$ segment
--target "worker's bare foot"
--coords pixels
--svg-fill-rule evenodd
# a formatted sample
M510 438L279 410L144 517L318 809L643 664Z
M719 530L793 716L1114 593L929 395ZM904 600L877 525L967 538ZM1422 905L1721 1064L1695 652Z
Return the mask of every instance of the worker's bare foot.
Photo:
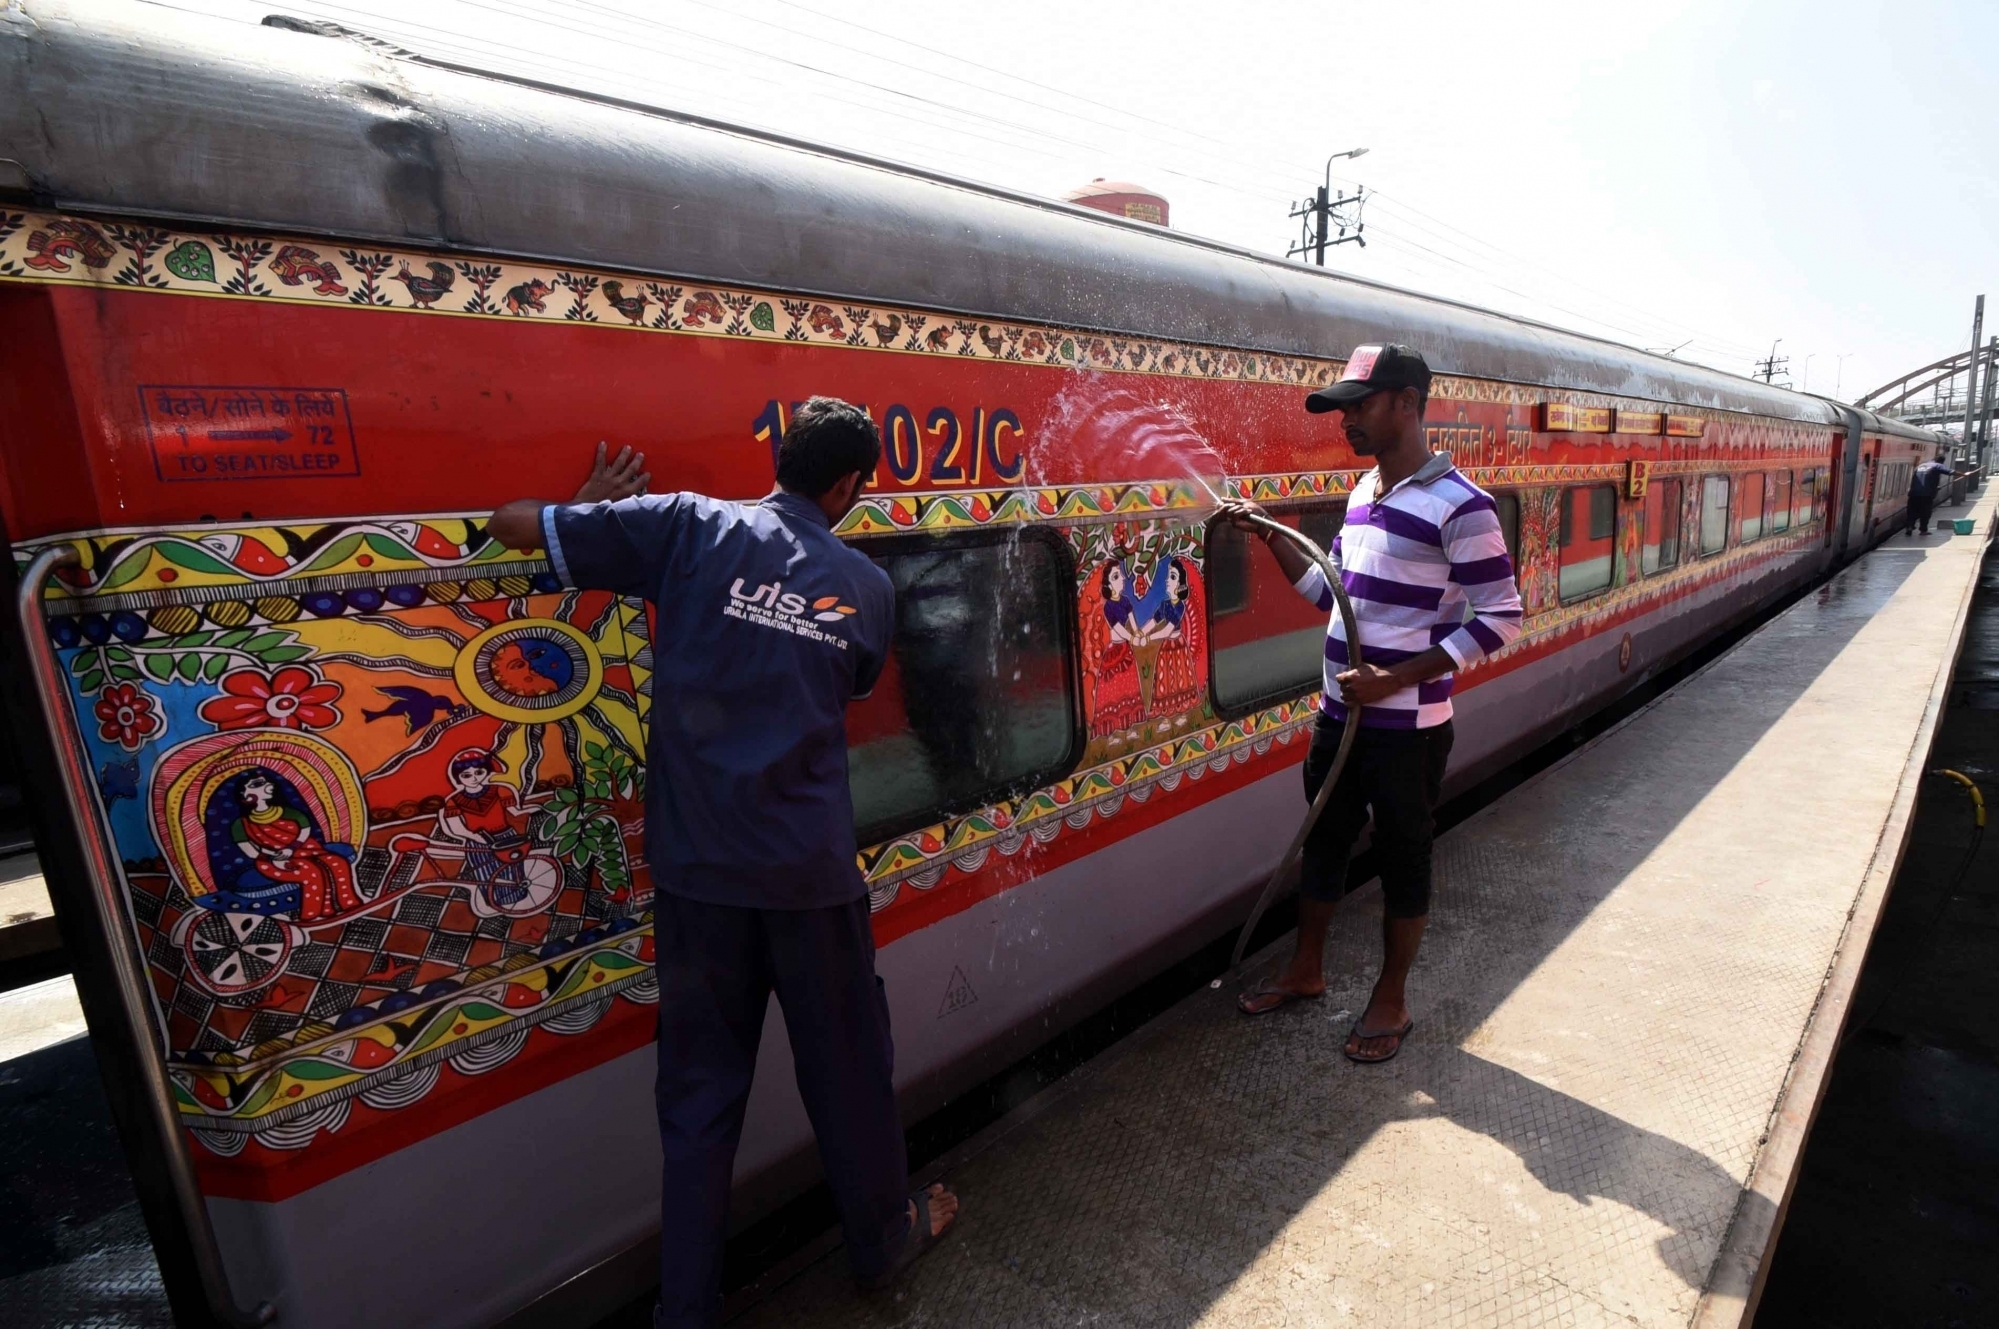
M933 1183L926 1191L929 1230L932 1237L940 1235L955 1221L960 1205L959 1198L940 1183ZM916 1202L912 1200L910 1210L912 1225L918 1220Z
M1244 1014L1259 1015L1271 1012L1291 1002L1301 1000L1316 1000L1324 995L1326 987L1322 976L1303 976L1288 972L1266 985L1238 997L1238 1007Z
M1351 1060L1363 1063L1384 1062L1394 1057L1414 1026L1405 1001L1387 1001L1377 994L1354 1025L1344 1048L1345 1055Z

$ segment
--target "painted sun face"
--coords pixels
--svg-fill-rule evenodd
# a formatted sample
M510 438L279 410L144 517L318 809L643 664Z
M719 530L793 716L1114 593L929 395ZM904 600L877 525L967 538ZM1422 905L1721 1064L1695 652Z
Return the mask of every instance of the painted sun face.
M518 697L539 697L557 691L561 684L547 673L539 670L519 643L510 642L495 652L492 662L492 670L495 681L500 687Z

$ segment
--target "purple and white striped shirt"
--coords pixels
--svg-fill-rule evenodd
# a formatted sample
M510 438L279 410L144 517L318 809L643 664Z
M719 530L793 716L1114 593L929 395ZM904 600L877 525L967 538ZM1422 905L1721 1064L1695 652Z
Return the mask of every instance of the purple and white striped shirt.
M1370 472L1355 485L1334 550L1341 562L1344 587L1353 605L1365 662L1390 667L1440 644L1461 669L1512 642L1521 631L1522 607L1493 499L1458 472L1445 454L1435 454L1414 474L1378 497L1379 470ZM1429 728L1450 720L1453 675L1447 674L1396 693L1362 711L1363 726L1385 728ZM1337 612L1331 612L1324 652L1323 709L1330 719L1343 722L1347 714L1333 679L1350 666L1343 625ZM1327 612L1336 609L1333 593L1316 564L1295 584L1299 592Z

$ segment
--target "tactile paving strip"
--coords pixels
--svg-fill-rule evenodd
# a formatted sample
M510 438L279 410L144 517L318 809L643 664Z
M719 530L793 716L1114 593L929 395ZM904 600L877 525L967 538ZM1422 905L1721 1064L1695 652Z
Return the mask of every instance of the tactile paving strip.
M835 1253L740 1317L741 1326L1318 1326L1686 1325L1694 1314L1886 818L1953 624L1958 572L1887 552L1870 558L1633 721L1451 833L1439 844L1437 908L1412 988L1418 1029L1395 1063L1370 1069L1347 1064L1339 1050L1377 964L1379 893L1357 895L1334 923L1327 999L1251 1021L1232 1010L1233 992L1202 991L1162 1018L1054 1106L1003 1135L949 1178L967 1205L957 1233L889 1293L857 1297ZM1877 663L1888 655L1915 667L1885 678Z

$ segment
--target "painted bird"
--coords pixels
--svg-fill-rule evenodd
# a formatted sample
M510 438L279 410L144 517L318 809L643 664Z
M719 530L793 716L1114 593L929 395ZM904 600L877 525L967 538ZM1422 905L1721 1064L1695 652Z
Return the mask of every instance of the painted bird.
M603 282L602 291L607 301L611 306L635 325L642 323L649 301L646 295L624 296L622 284L614 279Z
M451 698L430 693L419 687L399 685L377 686L376 692L393 699L390 705L379 710L363 710L364 722L371 722L397 715L405 720L408 734L413 735L419 730L428 727L440 713L452 710L457 705Z
M400 270L393 277L406 285L414 302L421 307L426 308L449 292L456 280L449 264L433 261L426 265L432 275L428 278L420 277L412 273L407 262L402 263Z

